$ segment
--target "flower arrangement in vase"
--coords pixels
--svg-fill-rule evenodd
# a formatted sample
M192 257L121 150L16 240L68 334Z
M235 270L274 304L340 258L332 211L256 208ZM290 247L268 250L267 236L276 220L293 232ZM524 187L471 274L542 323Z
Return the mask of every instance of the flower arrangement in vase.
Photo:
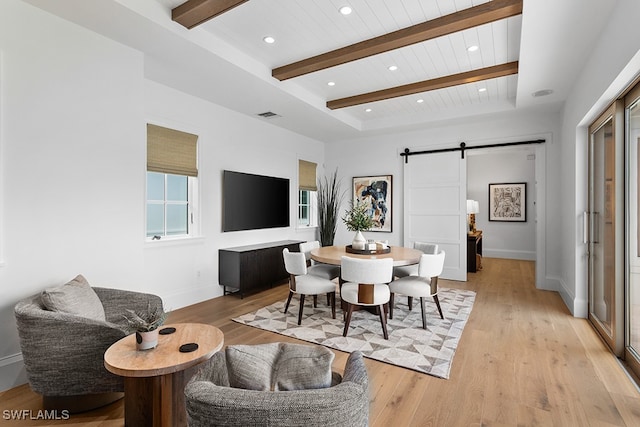
M365 250L366 240L362 234L362 232L370 229L374 224L373 220L369 214L367 205L358 200L355 203L351 201L351 207L345 211L345 213L342 219L348 230L356 232L352 244L352 248L354 249Z

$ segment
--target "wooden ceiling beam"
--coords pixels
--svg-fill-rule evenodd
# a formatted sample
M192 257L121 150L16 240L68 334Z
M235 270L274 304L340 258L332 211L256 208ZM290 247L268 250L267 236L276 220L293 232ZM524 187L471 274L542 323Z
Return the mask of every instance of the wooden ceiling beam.
M399 30L309 58L273 69L272 76L281 81L375 55L471 28L521 14L523 7L523 0L493 0L486 3Z
M201 24L244 3L249 0L189 0L184 3L172 9L172 20L179 23L189 29Z
M518 61L512 62L442 77L395 87L339 99L331 100L326 103L327 108L334 110L383 100L445 88L490 79L506 76L518 73Z

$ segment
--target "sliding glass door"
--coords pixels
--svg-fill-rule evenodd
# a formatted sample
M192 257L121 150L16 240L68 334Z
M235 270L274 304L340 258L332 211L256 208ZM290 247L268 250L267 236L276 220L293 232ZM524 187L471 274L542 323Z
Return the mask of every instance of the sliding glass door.
M626 306L627 314L626 318L627 342L625 349L625 359L636 374L640 376L640 174L640 83L625 96L625 123L627 162L627 175L628 179L627 190L628 207L627 212L627 271Z
M589 319L616 355L622 356L624 344L623 323L623 286L624 280L623 243L623 232L623 189L624 181L619 173L624 169L622 139L615 133L618 127L616 122L622 115L615 110L617 104L613 104L589 129L589 209L585 214L588 245Z

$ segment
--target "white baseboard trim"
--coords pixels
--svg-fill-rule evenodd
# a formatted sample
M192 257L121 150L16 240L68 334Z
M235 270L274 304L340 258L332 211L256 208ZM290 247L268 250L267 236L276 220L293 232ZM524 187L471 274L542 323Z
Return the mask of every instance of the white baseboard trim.
M570 311L574 317L581 318L587 318L588 312L588 302L583 299L579 299L575 297L574 293L567 289L563 280L560 280L560 285L558 291L565 304Z
M163 303L166 309L171 310L180 308L201 302L210 299L222 296L222 287L215 285L202 285L202 286L184 291L180 291L162 295Z
M562 288L561 279L554 277L550 277L546 276L542 280L538 280L536 285L537 289L550 291L554 291L558 292Z
M483 256L490 258L494 258L513 259L521 260L536 261L536 251L523 251L507 250L493 249L483 248Z
M23 358L21 353L11 355L0 358L0 391L4 391L26 383L27 381L26 372L24 367Z

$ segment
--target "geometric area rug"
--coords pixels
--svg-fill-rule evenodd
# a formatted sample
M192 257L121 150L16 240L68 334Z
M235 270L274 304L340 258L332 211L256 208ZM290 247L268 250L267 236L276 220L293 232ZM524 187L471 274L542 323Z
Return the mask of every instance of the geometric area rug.
M379 316L365 311L354 311L347 337L342 336L344 326L342 310L339 309L339 298L336 297L336 319L332 319L330 307L326 305L326 299L323 295L318 297L318 307L314 309L312 305L313 298L306 298L301 326L297 326L298 306L299 300L296 295L291 303L287 314L283 314L285 301L280 301L250 313L231 319L236 322L350 353L357 350L361 351L365 357L410 369L444 379L448 379L455 352L464 328L472 309L476 294L472 291L440 287L438 293L444 319L440 318L432 298L425 298L425 305L427 320L427 329L423 330L419 299L414 299L412 311L408 310L407 297L399 294L395 297L394 318L387 321L389 340L383 338Z

